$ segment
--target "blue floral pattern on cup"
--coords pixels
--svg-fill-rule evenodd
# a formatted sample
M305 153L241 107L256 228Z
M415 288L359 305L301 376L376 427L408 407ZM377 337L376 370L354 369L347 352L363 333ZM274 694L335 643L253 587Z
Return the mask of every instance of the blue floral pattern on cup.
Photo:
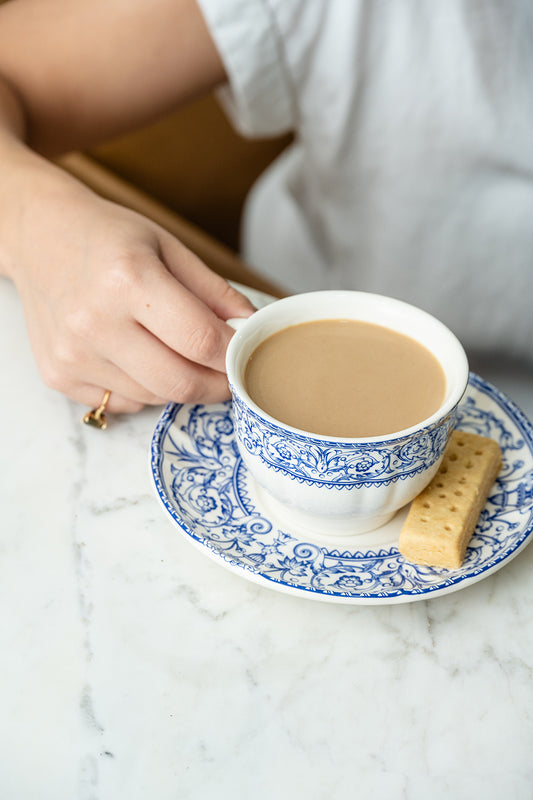
M352 444L322 442L303 433L289 432L260 417L237 398L233 398L233 409L237 437L247 453L257 458L269 468L282 473L300 482L326 488L357 488L363 486L385 486L430 468L442 455L455 419L455 413L450 414L436 425L430 428L415 441L408 437L372 443L361 443L355 452Z

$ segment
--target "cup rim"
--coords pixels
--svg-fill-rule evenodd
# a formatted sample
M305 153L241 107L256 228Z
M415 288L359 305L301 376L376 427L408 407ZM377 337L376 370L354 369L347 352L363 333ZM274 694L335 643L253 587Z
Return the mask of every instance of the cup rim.
M410 437L415 434L428 432L449 416L460 402L467 388L469 376L468 360L462 344L455 334L435 316L420 308L401 300L384 295L352 290L323 290L296 294L276 300L252 314L237 330L228 345L226 357L226 370L231 391L235 395L258 417L281 430L320 442L331 444L373 444L393 442ZM407 428L381 435L364 437L341 437L315 433L289 425L273 417L257 405L249 395L235 365L236 357L243 339L247 337L247 329L258 325L264 317L269 317L273 306L303 302L299 298L312 297L319 298L326 295L355 296L393 305L399 309L414 312L420 318L425 318L443 333L456 351L456 356L461 362L458 371L463 373L462 378L457 380L457 387L432 415ZM391 327L380 321L374 323L385 327ZM278 330L288 327L296 322L280 326ZM413 336L415 340L428 347L417 338ZM322 317L332 319L331 315ZM444 369L441 359L438 359Z

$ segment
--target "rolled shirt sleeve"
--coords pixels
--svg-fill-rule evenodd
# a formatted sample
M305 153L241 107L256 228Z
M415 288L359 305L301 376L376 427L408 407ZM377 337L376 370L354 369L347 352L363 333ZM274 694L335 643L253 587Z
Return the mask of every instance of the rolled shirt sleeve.
M267 0L197 0L226 69L229 83L219 90L219 98L237 130L248 137L278 135L291 131L296 124L296 103L285 58L283 42L278 30L275 17Z

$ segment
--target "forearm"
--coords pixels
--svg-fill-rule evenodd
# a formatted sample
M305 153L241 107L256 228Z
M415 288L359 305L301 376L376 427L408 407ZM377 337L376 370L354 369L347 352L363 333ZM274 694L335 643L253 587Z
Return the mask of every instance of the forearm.
M23 110L23 118L16 123L25 125L26 140L31 147L49 157L73 150L83 149L147 123L220 84L225 80L224 68L195 0L129 0L96 0L90 3L67 0L19 0L0 5L0 72Z
M15 231L21 214L37 213L48 201L58 199L64 203L72 188L72 180L46 159L71 150L83 149L152 120L201 93L213 88L225 79L224 69L199 10L194 0L155 0L148 4L143 0L96 0L90 4L65 0L18 0L0 5L0 274L13 276L13 265L17 264Z
M27 225L27 214L35 213L32 198L41 196L41 203L46 203L52 194L56 193L61 186L74 181L57 167L34 151L26 144L27 130L24 108L16 92L5 79L0 76L0 271L0 275L15 280L21 228Z

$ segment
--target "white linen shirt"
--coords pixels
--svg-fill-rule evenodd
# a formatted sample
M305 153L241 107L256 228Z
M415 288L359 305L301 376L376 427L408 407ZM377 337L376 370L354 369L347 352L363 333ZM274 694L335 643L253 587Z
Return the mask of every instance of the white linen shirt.
M237 129L249 137L295 131L296 141L261 177L249 198L243 224L243 252L250 264L292 291L326 288L352 288L395 296L425 308L447 323L471 351L507 353L533 360L533 4L523 0L198 0L230 79L220 96Z

